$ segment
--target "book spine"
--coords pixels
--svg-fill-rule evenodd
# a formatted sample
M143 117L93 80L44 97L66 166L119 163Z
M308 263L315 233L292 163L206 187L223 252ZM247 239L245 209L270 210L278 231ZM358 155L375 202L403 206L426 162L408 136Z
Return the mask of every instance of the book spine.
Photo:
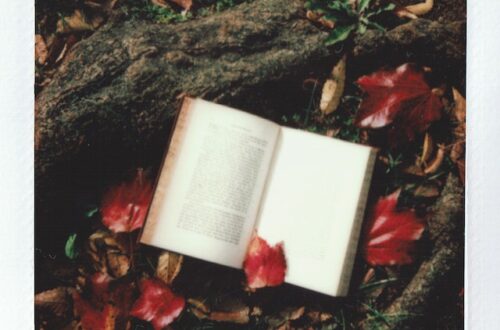
M369 190L374 168L377 153L377 149L372 149L368 157L367 165L360 195L357 206L356 213L347 250L347 254L345 258L336 296L346 296L348 293L351 276L355 260L356 260L356 254L363 221L367 201L369 194Z

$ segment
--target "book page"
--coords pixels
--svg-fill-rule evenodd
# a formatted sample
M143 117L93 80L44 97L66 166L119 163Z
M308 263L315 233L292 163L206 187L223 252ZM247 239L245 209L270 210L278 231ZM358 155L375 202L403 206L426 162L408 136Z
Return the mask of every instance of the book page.
M283 241L287 263L286 282L330 295L346 295L360 228L369 185L373 154L371 148L289 128L282 128L270 176L261 207L258 228L258 234L272 244Z
M145 227L141 238L141 242L209 261L237 268L241 267L252 232L270 163L279 131L279 126L269 121L247 113L198 99L188 99L190 106L183 106L158 183Z

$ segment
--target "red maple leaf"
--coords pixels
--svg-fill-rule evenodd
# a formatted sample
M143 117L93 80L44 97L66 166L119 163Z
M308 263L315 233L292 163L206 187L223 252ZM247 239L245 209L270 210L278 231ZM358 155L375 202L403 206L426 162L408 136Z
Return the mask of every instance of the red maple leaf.
M243 266L247 280L247 284L250 289L255 289L270 286L277 286L283 283L284 281L286 270L286 261L283 249L283 244L279 243L272 247L263 239L254 234L254 236L249 246Z
M185 301L184 298L177 296L161 281L154 279L145 279L140 283L141 294L137 301L134 304L129 314L143 320L151 322L155 329L163 329L173 321L182 311L185 305Z
M146 180L144 177L142 169L139 169L136 176L133 181L123 183L108 190L103 197L101 205L102 221L105 226L114 232L130 232L140 228L143 226L146 215L152 196L153 191L151 182Z
M362 76L356 82L368 95L363 100L356 116L355 123L358 127L375 129L394 124L391 131L392 142L396 142L396 138L405 137L410 141L414 139L416 133L421 132L428 128L430 123L440 118L443 105L439 97L434 93L426 82L423 72L410 64L404 64L393 70L380 70L370 75Z
M385 197L379 199L369 217L366 227L364 241L364 255L367 262L372 266L381 265L397 265L408 264L413 262L412 252L414 251L416 241L419 240L424 230L425 226L422 220L418 218L412 210L408 210L399 212L396 209L397 201L401 190L398 190L393 193Z

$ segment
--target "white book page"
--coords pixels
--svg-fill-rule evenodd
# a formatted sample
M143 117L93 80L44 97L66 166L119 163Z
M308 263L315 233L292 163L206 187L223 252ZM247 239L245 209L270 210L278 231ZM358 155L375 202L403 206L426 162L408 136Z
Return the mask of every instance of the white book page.
M236 268L241 268L249 241L252 234L262 194L280 127L272 122L247 113L198 99L190 101L188 116L181 123L183 135L176 144L176 131L170 144L175 143L176 147L169 151L158 184L142 237L141 242L209 261Z
M258 228L258 234L272 244L283 241L287 263L286 282L330 295L342 295L346 293L344 288L345 277L342 273L346 256L353 257L356 244L352 244L353 236L357 243L358 235L352 235L354 231L360 231L355 219L360 217L358 208L363 186L367 186L365 175L371 152L371 148L289 128L282 128L276 149L273 166L261 207Z

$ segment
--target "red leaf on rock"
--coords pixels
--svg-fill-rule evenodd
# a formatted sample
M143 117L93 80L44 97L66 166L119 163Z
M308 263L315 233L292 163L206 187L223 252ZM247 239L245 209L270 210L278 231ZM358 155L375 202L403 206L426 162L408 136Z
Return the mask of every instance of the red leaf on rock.
M283 249L283 244L279 243L272 247L263 239L255 235L250 244L243 266L246 275L248 287L251 289L255 289L270 286L277 286L283 283L286 271L286 261Z
M380 128L394 123L394 130L411 141L416 133L424 131L430 123L440 118L443 105L440 99L431 89L426 82L422 71L418 70L412 64L404 64L393 70L381 70L369 75L360 77L357 81L358 85L367 93L361 104L357 114L355 122L357 126L365 128Z
M151 182L146 180L144 177L142 169L139 169L134 180L130 182L123 183L108 190L104 196L101 205L102 221L105 226L114 232L130 232L142 227L144 222L149 204L151 200L153 191Z
M379 199L370 216L366 226L364 245L364 253L366 261L372 266L381 265L399 265L413 263L412 253L414 249L416 240L419 240L424 230L425 226L422 220L416 217L414 211L409 210L400 212L396 211L397 201L401 190L398 190L393 193L385 197Z
M173 321L182 311L185 305L185 301L184 298L177 296L161 281L152 279L145 279L140 283L141 291L141 295L134 304L130 313L133 316L143 320L151 322L155 329L163 329Z

